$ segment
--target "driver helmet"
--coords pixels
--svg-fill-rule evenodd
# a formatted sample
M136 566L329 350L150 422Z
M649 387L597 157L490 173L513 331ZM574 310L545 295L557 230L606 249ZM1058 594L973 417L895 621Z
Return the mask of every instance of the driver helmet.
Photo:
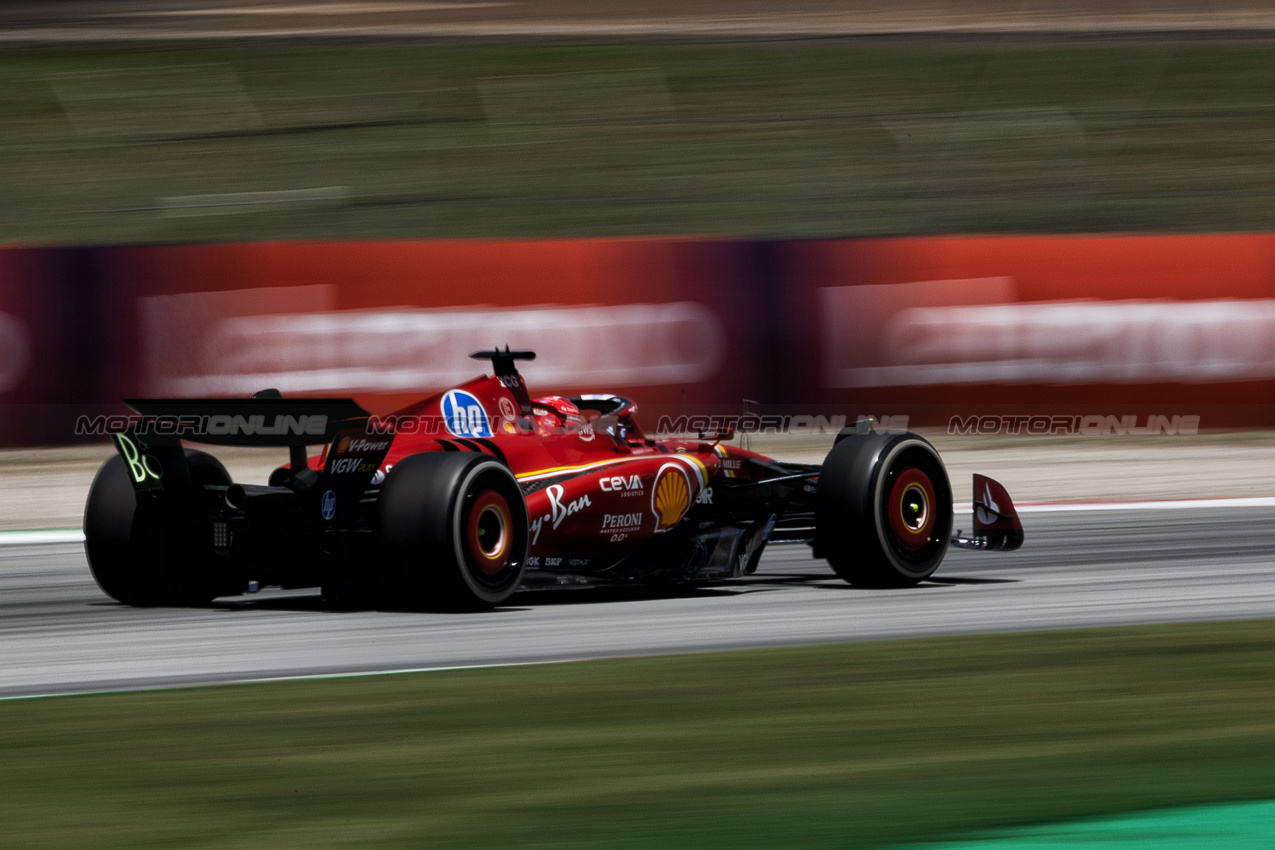
M579 430L583 420L578 407L569 399L559 396L549 396L533 400L533 412L538 422L542 428L564 428L568 430Z

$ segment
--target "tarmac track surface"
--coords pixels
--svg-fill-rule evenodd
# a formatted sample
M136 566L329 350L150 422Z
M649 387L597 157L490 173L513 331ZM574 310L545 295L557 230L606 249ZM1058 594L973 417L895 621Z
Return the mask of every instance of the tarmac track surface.
M115 604L94 585L79 545L8 546L0 551L0 697L82 692L398 670L521 663L902 637L1275 616L1275 537L1268 532L1275 514L1273 507L1058 512L1026 516L1027 546L1015 554L951 552L933 581L905 590L864 590L845 585L801 545L772 547L755 576L708 588L624 588L526 592L496 611L468 614L328 610L313 591L274 591L223 600L206 609L135 609Z

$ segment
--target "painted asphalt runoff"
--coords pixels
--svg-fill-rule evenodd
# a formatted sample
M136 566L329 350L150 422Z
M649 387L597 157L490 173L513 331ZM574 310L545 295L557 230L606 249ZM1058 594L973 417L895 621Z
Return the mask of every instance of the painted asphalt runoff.
M328 611L314 591L274 591L223 600L206 609L136 609L117 605L92 582L80 545L68 542L0 547L0 696L21 696L345 674L521 663L931 635L1016 631L1169 622L1275 617L1275 506L1214 506L1025 513L1027 544L1020 552L1003 554L951 551L933 581L903 590L858 590L838 580L801 545L771 547L756 576L710 588L673 590L629 588L521 593L507 607L479 614ZM968 516L958 515L957 526L969 528Z
M911 845L896 850L1075 850L1080 847L1092 850L1251 850L1275 847L1275 801L1252 802L1170 809L996 831L981 839Z

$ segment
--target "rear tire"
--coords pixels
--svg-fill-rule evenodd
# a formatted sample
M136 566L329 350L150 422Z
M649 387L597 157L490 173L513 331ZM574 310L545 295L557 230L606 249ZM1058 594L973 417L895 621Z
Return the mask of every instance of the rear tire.
M931 576L946 554L953 520L951 488L942 461L927 440L913 433L891 434L847 434L832 448L822 466L818 482L816 520L816 548L840 577L853 585L883 587L913 585Z
M385 559L386 572L395 591L406 596L408 604L446 610L481 610L502 604L520 587L525 567L529 542L527 509L517 482L509 468L485 454L465 452L413 454L396 464L381 489L378 506L377 529Z
M180 542L172 537L173 522L155 505L139 505L122 457L114 455L103 464L93 482L86 505L84 524L85 549L91 572L99 586L106 594L127 606L206 605L215 595L205 574L192 559L183 558ZM187 449L186 454L195 484L230 484L230 478L223 465L208 453Z

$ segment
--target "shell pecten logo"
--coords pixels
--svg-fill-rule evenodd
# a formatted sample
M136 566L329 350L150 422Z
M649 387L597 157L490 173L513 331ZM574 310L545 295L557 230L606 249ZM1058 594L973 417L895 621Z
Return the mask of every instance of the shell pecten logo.
M678 523L691 505L691 485L685 470L678 464L666 464L660 470L654 483L652 499L652 509L656 517L656 531L667 531Z

